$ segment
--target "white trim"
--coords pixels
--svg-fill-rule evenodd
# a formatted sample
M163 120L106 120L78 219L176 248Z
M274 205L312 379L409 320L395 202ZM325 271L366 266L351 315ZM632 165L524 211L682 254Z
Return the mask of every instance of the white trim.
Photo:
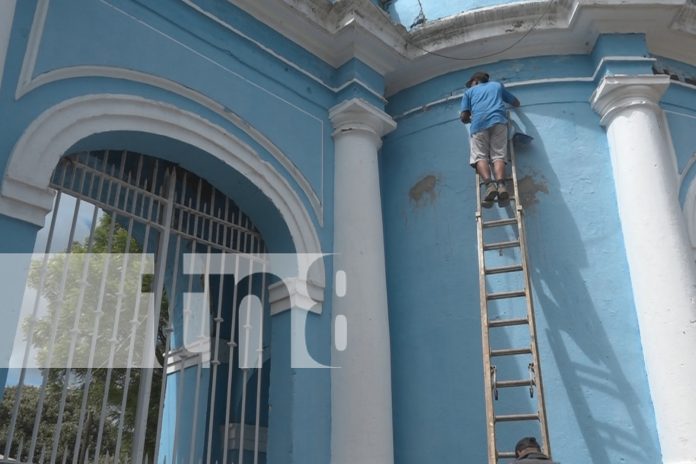
M696 181L692 181L687 191L684 202L683 211L687 228L690 243L692 248L696 249ZM680 188L686 175L691 167L696 161L696 151L687 164L680 178Z
M407 54L405 46L407 33L403 27L393 23L387 13L368 0L343 1L330 3L325 0L307 0L299 2L295 0L227 0L234 4L336 68L353 58L358 58L379 73L384 74L405 61Z
M19 100L24 93L23 90L31 82L43 34L50 0L39 0L37 4L34 16L20 73L15 94L15 99Z
M558 3L548 11L547 16L523 42L509 50L492 56L462 61L452 60L431 55L424 50L456 57L483 56L505 49L546 9L547 1L525 1L467 11L448 18L428 22L408 33L401 25L393 24L387 14L369 0L328 3L324 0L228 0L333 66L337 67L356 57L384 76L388 95L463 67L473 67L494 61L547 55L588 54L599 34L612 33L646 32L649 49L655 54L685 62L696 63L696 6L685 0L554 0ZM49 0L39 0L18 89L30 82L43 28ZM196 5L189 0L181 0L193 9L233 31L313 80L327 86L320 79ZM383 97L357 78L343 85L359 84L379 98ZM127 15L113 5L105 4ZM327 87L335 91L341 88Z
M129 69L103 66L76 66L56 70L41 74L35 78L23 88L21 96L39 87L55 81L84 77L101 77L118 79L141 83L165 90L188 99L212 111L241 129L273 156L287 171L306 195L312 206L320 224L323 225L323 203L307 179L300 170L278 147L251 124L225 106L197 91L165 78Z
M647 106L654 107L659 110L658 103L670 84L671 78L666 75L612 75L604 77L590 98L592 107L601 117L600 124L606 126L610 124L615 115L628 108L638 106Z
M2 86L2 82L5 65L5 62L10 40L16 4L16 0L4 0L0 2L0 87Z
M658 60L654 58L641 57L635 56L603 56L600 60L595 69L591 77L593 81L597 79L602 68L607 62L645 62L654 63Z
M75 143L92 134L108 131L141 131L165 136L193 145L217 158L246 177L267 196L279 211L289 230L298 253L315 253L321 251L321 245L310 216L298 195L285 178L268 163L262 160L252 148L220 127L195 114L168 104L130 95L98 94L77 97L60 103L44 111L25 131L10 154L0 192L0 210L12 217L42 226L45 219L36 212L48 213L51 208L49 183L53 170L61 156ZM323 261L311 278L320 284L325 283ZM25 203L32 208L16 208L19 203Z
M512 82L505 82L505 87L511 88L560 83L591 82L595 81L602 67L607 61L620 62L655 62L657 59L651 58L628 56L607 56L601 58L591 77L568 77L548 78L524 80ZM451 94L447 97L441 98L410 109L393 117L395 121L419 111L424 111L441 104L447 103L451 101L461 99L464 91Z
M655 54L686 62L696 63L696 7L687 0L559 0L547 11L547 1L525 1L471 10L446 18L428 22L409 32L402 26L393 24L381 9L368 0L328 3L323 0L229 0L330 64L337 67L351 57L357 57L385 76L388 95L441 75L466 67L473 67L499 60L549 55L588 54L600 34L645 32L650 50ZM545 11L547 15L524 40L509 50L504 50L527 31ZM458 61L432 55L423 50L463 59Z
M271 316L289 310L293 307L315 313L321 315L324 298L324 286L315 282L297 278L286 278L281 281L268 286L270 309Z
M224 21L218 17L196 5L190 0L180 0L185 4L196 11L239 36L252 43L260 49L307 77L329 90L335 93L339 92L350 85L357 84L386 104L387 100L382 94L375 91L365 83L358 79L354 78L337 87L330 86L321 79L310 72L299 66L293 61L287 59L278 53Z
M329 116L335 128L332 135L336 138L339 134L354 130L362 130L372 133L378 140L377 147L381 146L381 139L383 135L394 130L397 124L388 114L370 104L362 99L354 98L342 102L330 109Z
M324 204L323 206L325 153L324 140L324 121L314 115L221 64L191 49L170 36L158 30L103 0L99 1L106 6L158 33L164 37L193 52L231 74L258 88L311 118L318 123L321 151L320 195L318 195L307 179L292 161L284 155L280 149L250 124L224 106L207 96L190 88L165 78L134 70L105 66L87 65L66 67L46 72L34 77L34 72L47 15L50 0L39 0L35 13L15 96L17 100L39 87L60 80L84 77L104 77L127 80L142 83L166 90L189 99L207 108L238 126L269 152L289 173L307 196L317 216L320 225L324 226Z

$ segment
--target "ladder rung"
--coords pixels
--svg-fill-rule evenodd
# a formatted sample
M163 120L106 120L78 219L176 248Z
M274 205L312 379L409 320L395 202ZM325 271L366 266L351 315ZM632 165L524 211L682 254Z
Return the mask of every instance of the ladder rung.
M493 320L489 321L488 326L492 328L499 327L503 327L519 325L523 325L528 323L528 318L519 318L517 319L501 319Z
M512 459L516 458L515 452L497 452L497 454L498 458L507 459Z
M513 177L506 177L503 179L507 182L513 182ZM479 185L485 185L486 182L479 180ZM496 180L495 179L491 179L491 181L496 182Z
M485 273L489 275L496 274L512 272L518 272L523 270L522 265L511 265L507 266L489 268L485 269Z
M500 219L496 220L486 221L483 222L483 226L484 228L504 226L507 225L512 225L517 223L517 219L515 218L506 218L504 219Z
M484 244L484 251L492 250L503 249L507 248L518 247L520 244L519 240L513 240L511 241L499 242L487 244Z
M487 300L494 300L510 298L521 297L526 296L526 290L518 290L520 291L503 292L493 293L487 294Z
M533 385L533 382L529 379L525 379L523 380L505 380L496 382L495 387L500 388L528 387Z
M490 357L509 356L519 355L526 354L530 354L532 353L531 349L527 347L528 348L514 348L508 349L490 350Z
M515 414L503 415L495 416L495 421L498 422L526 421L537 420L539 419L538 414L534 413L535 414Z

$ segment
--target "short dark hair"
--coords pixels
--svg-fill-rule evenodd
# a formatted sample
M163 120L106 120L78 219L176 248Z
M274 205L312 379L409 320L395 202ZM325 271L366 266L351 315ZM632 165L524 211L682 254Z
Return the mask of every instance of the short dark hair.
M483 83L485 83L489 81L489 74L485 72L481 71L478 71L473 74L467 82L466 85L467 88L470 88L474 80Z
M535 437L524 437L518 441L515 447L515 454L517 455L523 450L529 448L535 448L540 450L541 448Z

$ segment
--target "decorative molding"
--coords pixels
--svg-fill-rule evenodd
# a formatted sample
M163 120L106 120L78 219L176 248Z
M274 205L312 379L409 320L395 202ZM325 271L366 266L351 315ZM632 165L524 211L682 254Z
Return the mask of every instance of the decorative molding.
M40 188L22 179L6 178L0 187L0 214L11 217L40 226L44 226L46 216L52 208L55 192L50 189Z
M607 61L620 62L655 62L655 58L649 58L630 56L609 56L601 58L591 77L585 77L581 76L575 77L565 77L524 80L504 83L507 88L514 88L531 86L536 85L544 85L562 83L572 83L576 82L581 83L594 82L599 74L600 71ZM412 108L394 116L393 119L397 121L413 113L430 109L435 106L457 100L461 99L464 91L461 91L440 99L434 100L420 106ZM677 82L672 83L682 84L688 87L695 87L685 83Z
M330 3L325 0L227 0L234 4L336 68L353 58L358 58L381 74L387 73L406 61L407 53L405 46L408 33L404 27L393 23L387 13L369 0L353 0Z
M696 64L696 7L688 0L558 0L549 8L548 1L528 1L505 4L468 11L449 17L425 23L409 32L403 26L393 24L381 9L368 0L347 0L330 4L322 0L230 0L235 4L332 65L339 66L351 57L357 57L385 76L388 95L446 73L500 60L549 55L588 54L600 34L642 32L646 33L649 47L652 53L677 60ZM533 26L535 30L520 43L509 47ZM453 58L438 57L430 52ZM543 21L536 22L544 14Z
M49 185L50 178L58 161L73 144L90 135L108 131L141 131L164 136L195 146L220 160L246 177L269 198L279 211L289 230L297 253L316 253L321 251L321 244L310 216L302 201L287 180L249 146L220 127L196 114L168 104L130 95L98 94L77 97L60 103L48 109L33 121L20 138L9 157L0 191L0 210L13 217L43 226L44 218L39 221L37 212L47 213L50 209L49 199L52 195ZM310 276L317 282L325 282L323 260L312 269L317 273ZM21 209L17 206L25 203L30 207Z
M24 56L15 94L15 99L18 100L24 95L23 89L29 85L32 79L39 51L47 16L50 0L38 0Z
M652 53L696 65L696 5L687 0L551 0L557 2L549 9L547 1L527 1L476 9L438 20L428 22L410 32L400 25L394 24L383 10L369 0L348 0L332 3L321 0L228 0L336 68L355 57L385 76L388 95L446 73L495 61L547 55L588 54L599 34L645 32ZM43 28L49 0L39 0L20 79L17 95L22 95L22 89L30 83ZM182 0L185 4L254 43L283 62L289 61L188 0ZM508 50L509 46L530 28L542 14L547 15L524 40ZM326 85L316 76L290 63L296 69L315 81ZM358 79L352 82L383 98ZM429 52L450 56L456 59L439 57Z
M298 278L288 279L281 281L268 286L270 308L270 312L272 316L291 309L295 308L304 310L318 314L322 313L324 298L324 285L320 284L316 282Z
M196 366L199 364L208 365L212 362L211 354L211 340L207 337L202 337L185 347L180 347L168 352L166 362L166 371L167 375ZM220 343L218 356L224 359L229 357L229 349L226 340L220 339Z
M337 87L330 85L320 78L300 66L294 61L288 59L263 44L259 41L248 35L211 13L198 6L191 0L181 0L184 4L193 9L197 12L239 36L252 43L257 47L285 64L332 92L337 93L349 86L354 84L361 87L385 103L387 102L383 95L377 92L368 85L359 79L354 78Z
M652 106L656 111L660 111L659 102L661 97L670 85L670 77L666 75L640 75L636 76L626 75L614 75L604 77L590 99L592 107L601 117L600 123L605 126L609 124L616 114L628 108L638 106Z
M691 246L696 250L696 181L692 181L688 187L683 207L683 212L687 228L689 238ZM684 169L680 181L680 188L682 184L686 176L696 162L696 154L695 152Z
M2 85L3 72L5 67L5 62L11 34L16 4L16 0L7 0L0 2L0 88Z
M381 146L381 140L382 136L396 128L396 123L388 114L365 101L358 98L354 98L342 102L330 109L329 116L335 128L333 135L335 137L347 132L359 130L368 132L378 138Z
M20 97L37 88L55 81L86 77L98 77L120 79L144 84L162 89L190 100L211 111L230 122L248 135L278 161L298 185L309 200L318 219L319 224L323 226L323 203L307 179L296 165L268 138L251 124L228 108L209 97L190 88L165 78L129 69L103 66L76 66L56 70L41 74L30 81L21 90Z
M696 3L692 2L686 2L684 5L675 16L673 21L670 27L674 30L691 34L696 35Z
M87 77L100 77L126 80L141 83L165 90L188 99L212 111L237 126L263 147L283 166L303 191L312 205L320 225L324 226L324 208L323 201L297 166L269 139L253 126L228 108L209 97L190 88L165 78L130 69L106 66L86 65L67 67L49 71L34 77L34 72L45 25L50 0L39 0L34 16L26 50L14 98L18 100L35 89L56 81ZM324 161L324 152L323 133L324 121L264 89L276 97L315 120L319 123L322 150L321 157L321 197L323 197ZM128 14L103 1L103 4L129 17ZM160 31L154 30L166 37L175 40ZM229 72L233 72L217 63L215 64Z

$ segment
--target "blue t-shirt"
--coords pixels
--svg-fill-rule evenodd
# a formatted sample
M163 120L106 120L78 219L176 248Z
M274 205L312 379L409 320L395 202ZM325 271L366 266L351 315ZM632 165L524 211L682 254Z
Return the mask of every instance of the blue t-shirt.
M486 83L481 83L466 90L461 101L461 111L471 111L471 119L470 134L472 135L500 123L505 124L507 122L505 102L512 104L516 98L509 92L504 87L502 83L494 81L490 81Z

